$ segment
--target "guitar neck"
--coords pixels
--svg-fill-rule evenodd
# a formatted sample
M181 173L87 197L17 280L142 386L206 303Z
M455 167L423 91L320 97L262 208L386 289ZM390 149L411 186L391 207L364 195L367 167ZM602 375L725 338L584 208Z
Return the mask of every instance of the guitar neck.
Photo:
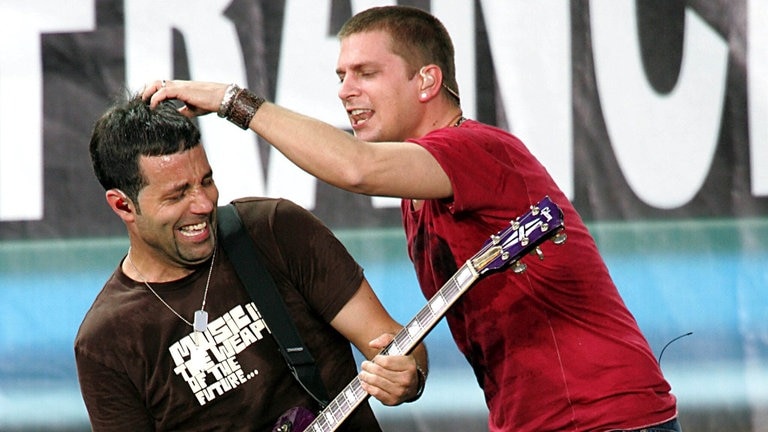
M418 345L435 326L445 314L450 307L464 294L480 275L468 260L451 279L443 285L440 289L405 327L398 332L391 343L382 350L381 354L388 355L407 355ZM332 432L369 396L362 388L359 378L355 377L328 405L305 430L311 432Z
M381 353L388 355L407 355L415 348L434 327L452 306L470 287L478 279L479 274L472 265L470 260L459 269L455 275L444 284L441 288L403 329L396 334L393 340Z

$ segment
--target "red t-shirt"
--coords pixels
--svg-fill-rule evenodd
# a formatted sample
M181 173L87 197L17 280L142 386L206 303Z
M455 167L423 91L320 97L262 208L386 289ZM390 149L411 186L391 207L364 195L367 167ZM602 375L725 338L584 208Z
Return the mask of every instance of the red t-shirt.
M489 425L490 431L601 431L638 428L667 421L676 415L676 400L632 314L627 310L583 221L544 168L517 138L497 128L467 120L461 127L439 129L415 141L432 153L452 181L453 200L426 200L420 210L412 210L411 200L403 200L402 211L409 253L424 295L429 298L471 257L477 253L488 237L508 226L510 220L527 212L532 205L547 195L563 210L567 241L560 247L548 241L541 246L545 259L523 258L528 268L519 275L509 270L491 274L478 281L445 316L455 341L472 366L485 395L490 412Z

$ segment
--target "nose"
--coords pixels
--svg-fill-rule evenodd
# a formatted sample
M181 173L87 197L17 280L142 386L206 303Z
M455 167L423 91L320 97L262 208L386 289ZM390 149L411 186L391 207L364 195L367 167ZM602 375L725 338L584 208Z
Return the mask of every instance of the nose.
M191 198L190 211L195 214L210 214L217 205L218 197L218 190L214 187L208 188L201 188L203 187L196 188L192 194L190 194Z
M359 95L359 88L355 82L353 76L347 74L342 80L338 92L338 96L343 102L353 96Z

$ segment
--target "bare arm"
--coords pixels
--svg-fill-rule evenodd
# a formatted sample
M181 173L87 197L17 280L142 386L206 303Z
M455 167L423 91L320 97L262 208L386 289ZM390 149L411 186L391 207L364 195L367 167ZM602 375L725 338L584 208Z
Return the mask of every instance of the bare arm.
M396 405L414 398L419 390L420 382L425 376L419 377L420 373L428 374L428 364L427 351L423 344L419 344L412 354L407 356L394 355L390 356L378 355L379 351L391 341L393 335L403 327L392 319L383 307L365 279L357 292L330 323L359 349L369 361L363 363L360 379L363 389L386 405Z
M452 195L451 184L446 174L428 151L416 144L404 142L387 142L375 143L363 141L346 132L321 121L302 115L271 103L264 103L250 122L249 128L260 135L299 167L316 177L335 186L352 192L370 195L420 199L446 198ZM227 84L182 81L175 80L162 87L159 81L144 90L144 97L149 98L152 106L164 100L177 99L187 104L179 111L188 116L202 115L217 111L226 90Z

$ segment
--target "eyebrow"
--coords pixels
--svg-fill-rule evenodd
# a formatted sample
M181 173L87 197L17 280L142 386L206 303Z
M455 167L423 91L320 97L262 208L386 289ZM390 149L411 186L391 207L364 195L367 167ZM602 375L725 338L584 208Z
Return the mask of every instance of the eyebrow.
M190 187L190 182L186 182L182 183L179 183L170 187L164 194L172 194L178 192L184 191ZM203 174L202 180L213 178L213 172L211 168L204 176Z
M380 68L380 64L375 61L365 61L367 62L356 63L351 65L344 69L338 68L336 70L336 75L341 75L345 73L345 71L350 71L354 72L358 71L367 67L375 67Z
M190 185L189 184L189 183L184 182L186 183L181 183L173 186L163 191L161 196L166 197L170 197L183 192L188 189Z

